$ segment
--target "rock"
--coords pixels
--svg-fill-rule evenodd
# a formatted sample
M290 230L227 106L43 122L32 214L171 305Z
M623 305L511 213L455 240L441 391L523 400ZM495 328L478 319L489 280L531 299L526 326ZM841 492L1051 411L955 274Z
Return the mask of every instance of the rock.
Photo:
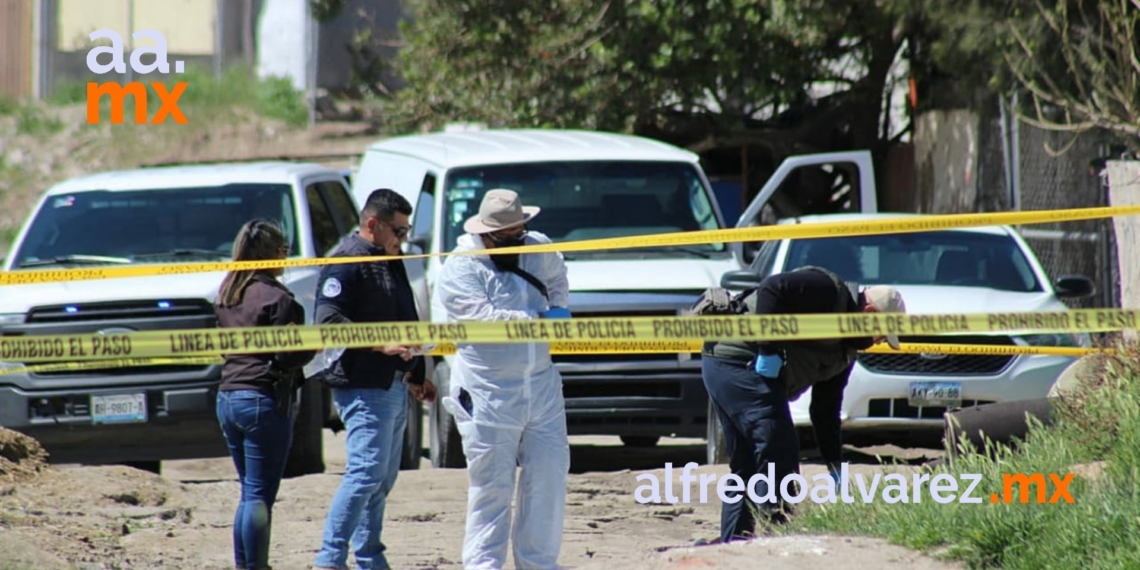
M0 428L0 478L4 478L10 481L22 481L36 476L47 468L48 455L38 441L21 433L4 428Z

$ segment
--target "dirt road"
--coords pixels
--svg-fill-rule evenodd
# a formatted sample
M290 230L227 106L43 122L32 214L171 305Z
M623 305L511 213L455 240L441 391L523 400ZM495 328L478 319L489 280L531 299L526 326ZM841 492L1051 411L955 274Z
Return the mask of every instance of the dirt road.
M66 569L232 569L231 539L233 510L240 490L229 459L165 462L162 477L124 467L56 466L29 483L17 484L0 493L0 568ZM689 504L638 504L634 498L638 473L653 473L662 478L666 461L676 466L704 460L703 440L666 440L657 449L633 450L622 447L616 438L574 438L572 475L569 482L562 565L585 570L718 568L728 570L818 568L861 570L907 568L918 570L957 568L878 541L861 538L806 536L758 539L750 543L690 548L695 539L716 537L720 511L714 495L702 505L696 486ZM425 459L420 470L404 471L389 502L384 534L393 568L460 568L467 482L464 470L433 469ZM308 569L319 545L326 509L344 470L343 434L326 433L327 473L285 480L275 512L272 562L276 570ZM911 458L934 456L935 451L888 448L868 451ZM726 466L700 467L698 473L727 473ZM854 466L853 471L882 470L877 464ZM822 471L809 462L803 472L809 477Z

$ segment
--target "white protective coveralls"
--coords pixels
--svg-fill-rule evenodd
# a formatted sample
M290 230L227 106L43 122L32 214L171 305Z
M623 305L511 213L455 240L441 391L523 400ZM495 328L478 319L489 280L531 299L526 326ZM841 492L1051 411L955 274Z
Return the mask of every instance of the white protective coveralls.
M467 461L469 481L468 508L463 554L464 567L469 570L499 570L505 565L509 535L516 569L545 570L556 568L562 540L566 485L570 460L561 377L551 361L549 343L504 343L500 344L459 344L452 368L448 393L440 401L455 418ZM448 257L435 286L433 305L444 310L448 320L533 320L552 306L568 307L569 289L565 263L560 253L523 253L518 266L543 282L548 290L549 302L536 287L514 273L497 270L489 256L468 254ZM480 237L465 233L458 241L456 251L484 249ZM518 515L512 530L511 504L515 489L516 466L521 466L517 491ZM458 402L461 389L469 392L473 414L468 414ZM551 243L547 236L530 230L525 244Z

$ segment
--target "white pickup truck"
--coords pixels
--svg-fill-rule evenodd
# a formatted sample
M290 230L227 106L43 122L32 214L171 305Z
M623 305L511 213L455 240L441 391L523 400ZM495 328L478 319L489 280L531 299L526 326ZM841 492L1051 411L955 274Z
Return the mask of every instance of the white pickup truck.
M394 188L415 206L408 252L438 254L406 261L423 320L442 320L441 312L432 307L430 291L444 259L437 255L453 249L465 219L476 212L485 190L502 187L518 191L526 203L542 207L543 214L528 226L549 236L554 242L723 228L729 227L696 154L655 140L618 134L565 130L474 130L405 136L380 141L368 147L353 178L353 193L360 202L375 188ZM709 403L701 379L699 354L596 354L554 355L563 379L570 435L617 435L628 445L653 445L662 437L706 437ZM723 274L746 267L750 258L744 244L713 243L681 247L650 247L627 250L573 252L566 255L571 293L570 308L576 317L677 315L690 306L702 290L718 285ZM782 163L734 225L759 225L764 207L776 196L839 195L838 208L848 211L876 212L877 201L870 153L861 151L789 157ZM435 467L461 467L466 464L453 419L438 403L430 407L430 456ZM429 373L444 394L449 384L450 355L429 362Z
M322 258L358 225L358 209L341 170L307 163L259 162L149 168L101 173L68 180L45 191L18 235L2 267L6 271L116 264L160 264L229 260L234 237L242 224L255 216L279 221L291 241L290 258ZM159 472L162 460L223 456L228 454L215 414L214 396L220 377L220 364L0 374L0 425L36 437L57 463L124 463ZM212 303L224 273L195 273L178 275L50 283L0 287L0 335L44 335L215 327ZM322 427L339 427L326 388L310 382L305 389L287 475L323 472ZM318 267L286 269L283 280L305 309L308 323L312 321ZM422 451L419 422L409 428L403 466L417 468ZM107 415L108 403L117 403L115 415ZM19 366L20 362L0 362L0 368Z

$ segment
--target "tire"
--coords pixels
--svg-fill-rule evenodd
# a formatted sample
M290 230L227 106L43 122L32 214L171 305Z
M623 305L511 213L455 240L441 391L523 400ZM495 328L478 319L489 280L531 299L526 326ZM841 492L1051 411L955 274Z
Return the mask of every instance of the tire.
M659 436L619 436L623 444L630 447L642 447L647 448L656 446L659 440Z
M466 468L466 459L463 451L461 437L458 432L453 416L443 408L441 401L442 397L449 393L450 371L446 361L440 360L436 365L434 374L438 395L436 401L431 404L429 421L430 443L430 459L434 468Z
M706 424L707 426L706 463L710 465L721 464L727 464L729 459L726 447L722 428L712 400L710 399L708 405L708 418Z
M307 381L302 389L299 409L294 425L293 440L284 472L286 478L323 473L325 469L323 450L324 401L322 387L317 381Z
M423 415L423 409L422 404L409 394L408 405L407 422L404 433L404 441L400 470L416 470L420 468L420 462L423 455L422 423Z
M962 452L958 446L960 436L964 435L967 441L980 453L985 453L988 441L990 446L995 447L1016 448L1028 435L1031 428L1026 416L1031 416L1044 426L1053 425L1057 420L1057 415L1049 398L1029 399L979 405L950 412L944 414L944 446L950 459L956 459Z

